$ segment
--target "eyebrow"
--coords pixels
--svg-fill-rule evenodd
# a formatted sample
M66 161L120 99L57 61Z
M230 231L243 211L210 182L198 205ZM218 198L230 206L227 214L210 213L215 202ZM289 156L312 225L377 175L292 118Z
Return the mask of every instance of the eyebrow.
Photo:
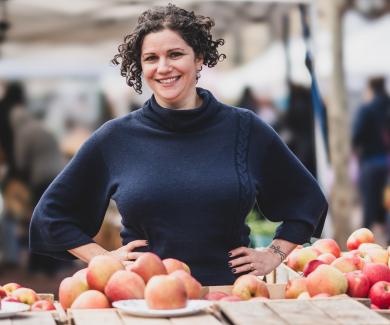
M184 49L180 48L172 48L174 49L170 49L166 52L178 51L176 50L185 51ZM148 56L146 55L156 54L153 52L146 52L148 53L143 53L142 56Z

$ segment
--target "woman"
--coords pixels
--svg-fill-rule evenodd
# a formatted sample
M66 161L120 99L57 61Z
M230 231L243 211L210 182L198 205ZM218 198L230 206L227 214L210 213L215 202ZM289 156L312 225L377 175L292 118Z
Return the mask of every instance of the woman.
M274 131L249 111L225 105L217 101L209 91L195 87L202 66L214 67L224 55L218 53L218 47L223 44L223 39L213 40L210 31L214 23L212 19L195 14L171 5L146 11L140 16L135 31L126 37L113 61L117 65L121 60L121 74L126 77L127 84L138 92L142 91L141 74L154 95L138 110L122 118L108 122L93 134L70 163L51 185L36 208L30 228L31 247L34 251L62 258L77 257L87 262L95 255L108 253L124 261L137 259L143 251L151 251L163 258L172 257L185 261L190 267L193 275L204 285L231 284L237 275L249 272L258 275L266 274L278 266L295 246L309 241L315 229L320 232L327 207L326 201L315 181L281 141ZM244 221L256 199L265 215L272 221L283 221L276 233L271 246L261 251L249 249L249 230ZM124 246L113 252L108 252L90 239L98 232L110 198L114 199L122 216L123 230L121 234Z

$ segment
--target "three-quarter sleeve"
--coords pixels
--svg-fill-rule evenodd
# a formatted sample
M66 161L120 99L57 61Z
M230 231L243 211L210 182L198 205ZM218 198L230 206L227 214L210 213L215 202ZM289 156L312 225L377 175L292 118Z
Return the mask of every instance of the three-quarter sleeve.
M263 169L261 174L260 185L257 198L261 209L264 214L269 220L282 223L277 229L274 238L283 239L298 244L309 242L312 236L319 237L321 233L328 206L326 200L315 179L283 142L275 132L271 131L271 137L265 152L265 156L262 163Z
M93 242L93 237L99 232L110 198L109 172L99 147L98 137L95 133L81 148L61 173L55 179L48 188L35 208L30 225L30 249L34 252L62 259L71 259L75 258L67 250Z

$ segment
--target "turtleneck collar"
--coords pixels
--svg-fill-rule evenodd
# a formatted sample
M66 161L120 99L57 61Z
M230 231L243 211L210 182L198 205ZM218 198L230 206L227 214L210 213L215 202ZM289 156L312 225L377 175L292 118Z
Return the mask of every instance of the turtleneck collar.
M146 102L142 109L142 115L148 122L160 128L171 131L180 131L184 132L189 131L194 131L206 127L211 123L219 108L219 103L209 91L201 88L196 88L198 94L202 99L202 103L199 107L191 109L173 109L165 108L159 105L153 96Z

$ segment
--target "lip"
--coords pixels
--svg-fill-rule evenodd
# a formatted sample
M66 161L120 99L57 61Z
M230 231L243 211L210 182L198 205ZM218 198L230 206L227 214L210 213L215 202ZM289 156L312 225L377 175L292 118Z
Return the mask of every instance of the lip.
M165 80L174 79L176 79L171 83L169 83L165 84L165 85L169 85L174 83L180 79L181 78L180 74L179 76L172 76L164 78L156 79L155 80L159 83L164 85L161 81Z

